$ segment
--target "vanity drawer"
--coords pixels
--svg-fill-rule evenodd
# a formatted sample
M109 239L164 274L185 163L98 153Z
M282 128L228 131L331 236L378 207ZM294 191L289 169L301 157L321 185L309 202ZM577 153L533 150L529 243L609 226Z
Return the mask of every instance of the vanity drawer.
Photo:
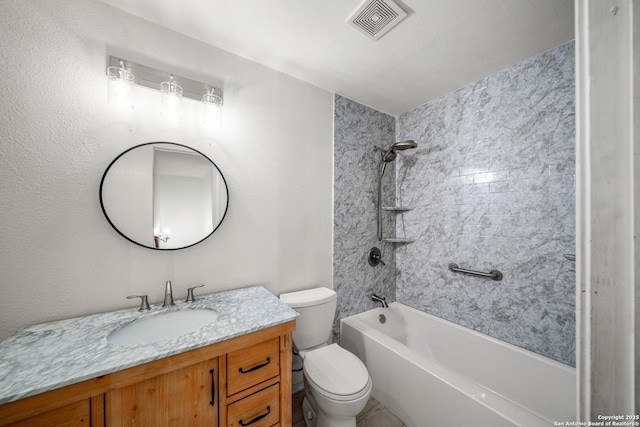
M279 384L275 384L257 392L227 406L227 427L241 427L245 426L258 427L268 427L278 423L280 410L279 403L280 399L279 394Z
M227 392L229 396L268 379L279 375L280 366L279 359L279 337L271 340L262 342L227 354Z

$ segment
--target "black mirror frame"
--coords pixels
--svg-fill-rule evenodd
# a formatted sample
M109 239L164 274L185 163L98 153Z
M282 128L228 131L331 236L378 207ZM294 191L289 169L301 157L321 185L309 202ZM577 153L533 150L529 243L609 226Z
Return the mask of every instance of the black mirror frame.
M210 237L220 226L225 218L228 211L229 203L229 191L226 179L216 164L207 156L201 152L193 148L186 145L172 142L157 141L140 144L132 147L119 154L107 167L101 179L99 191L100 206L104 215L111 227L127 240L137 245L148 249L160 251L172 251L184 249L192 247L202 242ZM206 236L200 240L192 244L177 248L157 248L148 246L135 241L130 238L121 232L110 219L105 208L102 193L104 182L107 175L112 166L123 156L127 153L137 148L149 145L154 145L157 144L167 144L186 148L197 153L207 159L219 173L224 183L227 197L227 200L224 212L217 226Z

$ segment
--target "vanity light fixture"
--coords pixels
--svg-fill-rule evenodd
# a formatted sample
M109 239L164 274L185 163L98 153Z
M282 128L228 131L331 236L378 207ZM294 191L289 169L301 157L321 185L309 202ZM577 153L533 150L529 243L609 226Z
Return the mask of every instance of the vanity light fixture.
M161 83L161 114L169 118L176 118L178 117L181 100L183 93L182 87L175 82L173 74L170 75L170 80Z
M223 102L223 93L221 88L212 84L198 81L113 56L109 56L107 72L109 79L109 101L115 100L118 92L129 96L129 100L124 104L133 106L132 93L132 87L143 87L161 92L161 113L165 116L177 116L182 99L186 98L205 103L205 108L211 108L214 122L219 116Z
M133 108L132 97L132 87L134 80L134 75L125 69L124 61L120 60L118 66L110 66L107 68L108 82L108 101L126 109L130 109Z

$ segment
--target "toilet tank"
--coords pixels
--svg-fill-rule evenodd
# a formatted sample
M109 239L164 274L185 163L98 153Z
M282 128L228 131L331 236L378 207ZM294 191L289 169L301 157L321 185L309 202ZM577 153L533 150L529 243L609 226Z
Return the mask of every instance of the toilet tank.
M292 333L294 344L298 350L306 350L327 343L331 334L335 314L336 310L337 300L336 292L324 287L320 287L301 291L280 294L280 299L300 314L296 321L296 330Z

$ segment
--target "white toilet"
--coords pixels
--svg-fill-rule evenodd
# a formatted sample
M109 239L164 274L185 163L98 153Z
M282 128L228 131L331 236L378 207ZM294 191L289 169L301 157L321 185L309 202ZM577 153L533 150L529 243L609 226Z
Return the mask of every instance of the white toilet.
M355 355L335 344L328 345L336 309L337 301L336 293L328 288L321 287L297 292L281 294L280 299L299 313L293 335L294 345L303 360L303 369L305 396L303 407L306 425L310 427L356 427L355 417L363 410L370 396L372 386L371 379L365 366Z

